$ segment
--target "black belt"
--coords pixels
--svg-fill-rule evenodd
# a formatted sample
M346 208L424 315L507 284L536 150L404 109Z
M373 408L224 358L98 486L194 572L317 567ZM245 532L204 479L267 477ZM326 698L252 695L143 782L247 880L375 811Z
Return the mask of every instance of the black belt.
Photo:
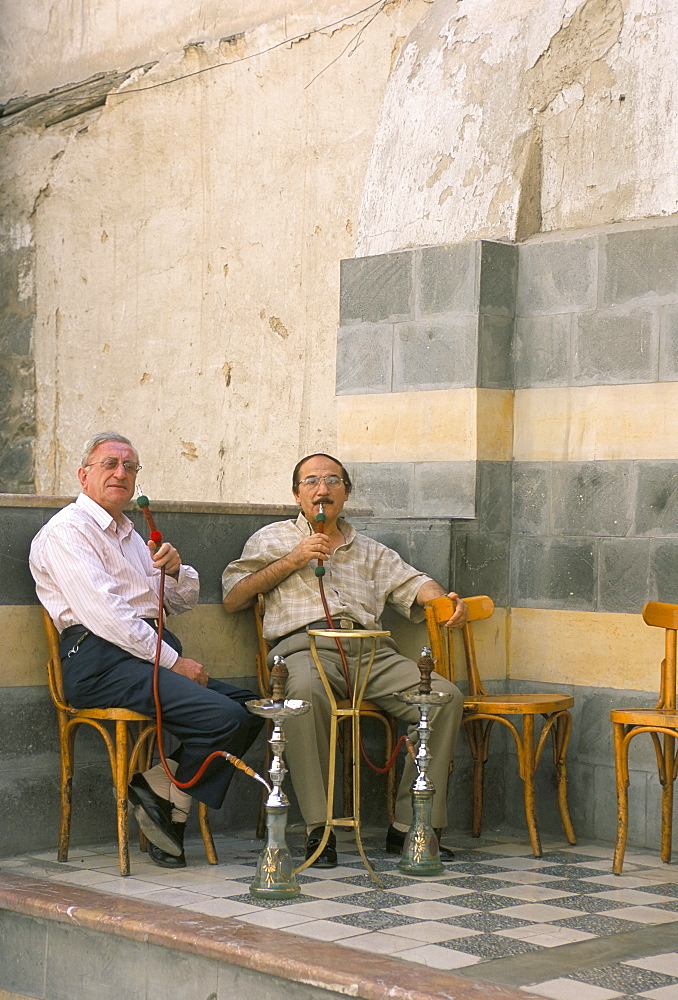
M83 634L92 631L82 624L75 624L65 628L61 633L60 639L64 639ZM143 618L142 620L157 630L158 626L158 618Z
M365 626L348 617L338 615L333 620L333 624L331 624L325 619L310 623L279 637L272 641L272 645L276 645L286 639L298 634L303 634L310 630L322 630L327 629L353 631L354 630L364 630Z

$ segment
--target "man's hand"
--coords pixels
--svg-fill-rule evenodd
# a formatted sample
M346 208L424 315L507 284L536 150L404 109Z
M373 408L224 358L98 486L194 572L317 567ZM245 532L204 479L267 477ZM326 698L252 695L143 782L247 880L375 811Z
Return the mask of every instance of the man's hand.
M203 686L208 684L209 676L201 664L189 658L179 657L171 669L175 672L195 681Z
M181 564L181 559L177 550L169 542L163 542L158 548L153 541L149 540L148 545L155 568L159 569L164 565L166 573L175 578L179 577L178 576Z
M305 567L308 563L314 559L327 560L331 554L331 546L328 537L319 531L306 537L288 554L287 558L293 566L295 570Z
M446 627L451 627L460 628L466 623L468 615L468 608L464 601L458 597L456 593L452 592L446 595L455 603L454 612L448 621L445 623Z

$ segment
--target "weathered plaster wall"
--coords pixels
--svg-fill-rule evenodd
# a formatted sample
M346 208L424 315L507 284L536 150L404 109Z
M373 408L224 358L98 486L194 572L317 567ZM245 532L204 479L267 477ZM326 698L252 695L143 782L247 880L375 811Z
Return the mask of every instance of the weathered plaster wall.
M435 3L406 42L389 82L367 174L360 218L358 255L372 255L409 247L482 238L522 239L534 233L667 215L678 212L678 0L524 0L485 2L461 0L453 5Z
M339 259L354 254L355 227L365 168L384 87L398 48L426 7L423 0L404 1L353 18L356 3L286 4L288 17L263 23L233 38L232 27L243 28L244 7L232 23L224 14L218 24L227 40L214 39L211 21L208 41L158 54L158 44L176 44L168 33L149 37L145 49L113 48L110 70L126 59L146 64L102 107L44 128L31 108L10 131L11 199L25 207L19 217L30 222L35 263L34 344L37 386L36 490L47 493L72 492L81 442L91 430L114 426L133 437L142 453L144 489L157 498L279 502L289 499L289 471L301 453L335 447L334 355L339 303ZM82 74L102 69L105 38L90 25L82 39ZM195 37L200 22L194 18L183 34L184 43ZM295 44L282 42L304 29L311 34ZM313 33L344 15L346 24ZM280 14L281 4L268 4L263 14ZM28 83L42 80L34 66Z

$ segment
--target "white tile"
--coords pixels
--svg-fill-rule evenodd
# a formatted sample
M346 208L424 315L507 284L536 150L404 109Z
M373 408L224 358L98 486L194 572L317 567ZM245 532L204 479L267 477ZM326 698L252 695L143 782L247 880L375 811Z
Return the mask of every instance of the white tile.
M330 869L319 869L312 866L304 871L302 874L320 880L328 879L349 878L365 874L365 872L358 869L352 868L339 864L336 868Z
M107 893L113 893L117 895L133 897L144 896L151 892L158 892L158 884L145 881L131 877L121 877L115 881L109 880L104 882L96 887Z
M330 899L348 895L354 895L361 890L354 885L332 880L327 880L323 882L303 883L302 890L305 895L321 899Z
M334 922L330 920L311 920L289 928L284 928L299 936L312 938L321 941L341 942L368 933L367 929Z
M117 881L121 876L105 875L98 871L86 870L61 874L58 881L62 883L74 885L89 886L97 885L104 886L108 883Z
M174 906L186 906L190 904L200 905L209 902L213 897L190 891L185 889L163 888L155 892L147 894L144 899L151 902Z
M561 849L564 852L585 855L589 855L592 857L612 859L614 854L614 848L595 845L581 845L567 846Z
M283 928L294 927L295 929L304 925L309 919L296 914L289 913L286 907L275 907L277 908L266 909L250 914L243 914L242 919L246 922L258 926L273 928Z
M399 959L415 962L429 967L448 971L470 966L482 962L481 958L451 949L441 947L435 944L429 944L405 951L398 954Z
M639 959L626 961L621 964L623 964L640 968L676 977L678 977L678 952L670 952Z
M286 908L289 912L293 912L303 916L307 915L311 918L319 919L342 915L349 913L355 913L364 912L366 908L334 901L332 900L316 900L311 902L305 902L289 904Z
M542 901L574 895L570 892L554 889L539 885L519 885L514 887L508 887L500 889L488 891L488 895L493 895L514 898L532 902Z
M553 906L543 903L525 903L525 904L507 907L493 911L498 914L541 923L571 917L585 915L585 911Z
M527 855L532 856L531 849L522 842L518 843L509 843L492 846L481 847L477 849L479 853L489 853L508 856L506 857ZM488 859L488 863L496 863L493 861Z
M377 931L367 933L358 937L353 937L346 942L349 947L370 952L376 954L389 954L394 955L407 950L410 948L409 942L399 936L391 934L387 931Z
M245 884L224 880L217 880L206 882L196 882L184 887L191 891L201 893L215 897L227 897L247 894L249 891L249 886Z
M560 863L546 861L531 856L529 857L513 857L505 859L490 859L486 862L479 862L490 866L494 866L504 868L515 871L527 870L539 868L546 868L556 865ZM497 873L497 877L503 877Z
M474 935L482 932L434 921L424 921L416 924L407 924L389 928L389 933L414 941L433 943Z
M409 896L420 899L439 899L452 898L458 895L466 895L470 890L453 886L424 882L417 882L412 884L399 887L391 890L394 895L405 896Z
M649 1000L678 1000L678 984L674 984L661 987L639 994L639 996L645 997Z
M442 919L469 914L476 911L472 909L435 901L424 901L390 907L388 912L424 919Z
M597 875L588 877L587 880L599 884L608 886L613 889L641 889L645 888L649 885L660 885L661 879L655 874L644 877L633 875L620 875L608 874L599 876Z
M651 906L658 903L671 901L674 897L664 895L655 893L649 893L634 889L620 889L591 894L593 898L600 898L616 902Z
M623 995L619 992L569 979L559 978L528 986L522 986L521 990L551 1000L613 1000Z
M664 911L649 906L639 905L616 909L612 909L605 911L604 915L649 924L657 924L671 922L677 920L677 915L675 911Z
M488 876L488 878L499 878L506 881L518 884L545 884L551 888L557 889L557 883L563 881L563 876L555 876L526 870L524 871L508 871L504 873ZM501 889L496 891L501 893Z
M238 916L244 914L249 914L261 912L257 907L243 903L236 903L228 899L221 898L219 899L211 899L204 903L185 905L181 907L184 910L198 912L213 916L222 917Z
M557 927L547 923L538 923L526 927L500 931L495 932L501 935L548 948L574 943L595 938L596 935L576 930L571 928Z

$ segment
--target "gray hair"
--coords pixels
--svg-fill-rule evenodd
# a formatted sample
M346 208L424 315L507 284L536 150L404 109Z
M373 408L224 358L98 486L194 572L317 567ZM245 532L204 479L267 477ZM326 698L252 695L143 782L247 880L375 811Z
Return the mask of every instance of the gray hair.
M134 451L136 459L137 465L139 465L139 455L129 439L118 433L104 431L94 435L86 441L83 449L82 468L86 467L94 450L100 445L107 442L116 442L128 445Z

